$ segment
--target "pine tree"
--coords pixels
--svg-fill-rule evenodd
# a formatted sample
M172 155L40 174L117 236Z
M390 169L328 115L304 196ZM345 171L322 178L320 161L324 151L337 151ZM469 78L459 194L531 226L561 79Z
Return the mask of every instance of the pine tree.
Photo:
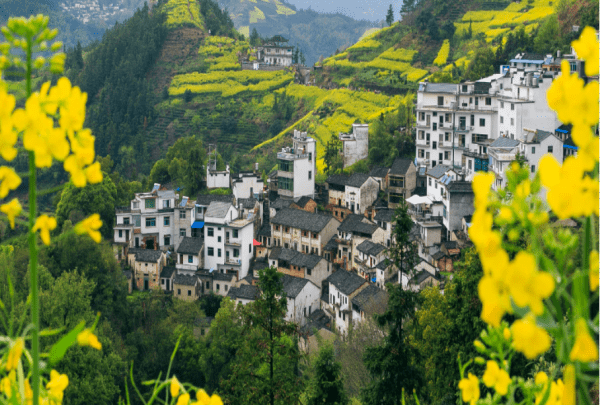
M320 350L314 364L314 374L308 389L307 402L308 405L326 404L339 405L344 405L348 404L348 399L344 390L343 380L341 374L341 364L335 360L333 348L331 344L325 344Z
M393 23L394 19L394 15L392 5L390 4L388 9L386 17L386 21L389 27Z

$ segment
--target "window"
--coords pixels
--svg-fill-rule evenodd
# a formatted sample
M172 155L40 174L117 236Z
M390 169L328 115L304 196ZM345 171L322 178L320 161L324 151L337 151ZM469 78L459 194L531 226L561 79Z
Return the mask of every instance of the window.
M163 200L163 208L170 208L170 200Z
M233 252L233 257L237 257L235 258L239 257L239 251L238 249L234 249Z
M503 108L504 108L504 103L502 100L500 103L500 107Z
M188 296L191 296L191 290L186 291L188 292Z
M533 154L537 153L535 151L535 147L532 147L531 149L531 153Z
M435 149L433 150L437 149L437 142L435 141L433 141L432 149Z
M193 255L188 255L188 263L193 263Z
M165 216L163 220L164 227L165 226L169 226L170 224L170 217L166 216Z
M312 171L309 171L308 174L308 180L311 180L312 178Z
M307 268L307 275L311 275L311 269L309 268Z
M218 242L221 242L222 241L222 237L220 236L216 237L218 238Z
M436 190L438 187L437 188L438 183L436 181L434 184Z
M429 184L427 185L431 186L432 184L431 178L427 179L430 181L428 182Z
M129 225L130 223L130 218L128 217L124 217L123 220L123 224L125 225Z
M468 169L470 169L471 171L472 167L472 160L468 160Z
M123 234L122 230L119 230L118 232L119 238L122 238L122 232Z
M207 236L212 237L214 236L214 228L210 227L208 227L207 230Z
M217 256L220 257L222 256L222 250L219 248L217 251Z
M238 231L239 230L235 229L233 231L233 238L238 238Z
M548 153L553 153L553 145L549 145L548 148Z
M485 120L484 118L480 118L479 122L479 126L482 127L486 126L485 125Z
M437 98L437 102L438 106L443 106L444 102L444 97L442 96L438 96Z
M252 253L252 244L249 244L249 253Z
M179 214L179 218L181 219L185 219L186 217L186 211L184 210L180 210Z
M145 199L145 208L147 209L151 209L155 208L155 199Z
M212 247L208 247L207 250L207 255L210 256L214 256L214 248Z
M444 141L448 142L449 140L450 135L447 131L444 136Z
M510 125L514 126L514 118L511 118L510 121Z
M500 118L500 123L504 123L504 119L501 115Z
M133 202L132 205L132 209L139 209L139 202Z
M468 92L468 86L466 85L462 85L462 92L464 93Z
M475 117L476 116L472 115L470 117L470 125L473 126L475 125Z
M424 156L424 150L422 149L418 149L418 154L419 158L423 158Z
M178 295L181 295L181 289L176 290L178 291Z
M155 227L156 225L156 218L154 217L150 218L146 218L146 219L145 223L146 227Z
M535 165L531 165L531 172L534 173L535 173Z
M514 103L511 103L511 110L512 110L516 109L514 107Z
M220 289L220 284L217 283L216 286L216 290L219 291Z
M206 289L209 289L210 283L208 282L206 282Z
M165 235L164 238L164 245L166 246L170 245L170 235Z
M227 293L228 289L228 285L226 283L224 286L224 289Z
M444 154L444 158L445 160L449 160L450 158L450 153L449 151L445 151Z
M437 130L437 123L434 122L433 125L433 129L434 131Z
M492 105L492 99L490 97L486 97L485 100L485 105L490 106Z
M180 228L179 236L184 237L186 236L186 229L184 228Z

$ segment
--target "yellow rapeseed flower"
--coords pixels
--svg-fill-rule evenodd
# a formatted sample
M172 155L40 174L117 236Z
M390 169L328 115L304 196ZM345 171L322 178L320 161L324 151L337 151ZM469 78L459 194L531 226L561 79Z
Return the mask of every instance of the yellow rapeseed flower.
M0 198L5 198L11 190L17 189L21 183L21 179L14 170L13 168L5 166L0 166Z
M17 141L18 136L13 126L12 113L14 109L16 101L14 96L6 92L4 86L0 83L0 155L7 161L11 161L17 156L17 149L14 147Z
M18 364L24 348L24 339L19 336L13 343L9 352L6 365L5 366L6 370L8 371L12 370L16 368Z
M198 390L196 395L197 401L192 404L195 405L223 405L223 403L221 399L218 395L214 394L210 397L203 389L199 389L201 390Z
M93 214L75 226L75 232L79 234L88 234L96 243L100 243L101 239L101 235L99 231L102 225L102 221L99 214Z
M190 395L187 393L180 395L177 401L176 405L188 405L190 400Z
M474 205L476 209L486 209L488 204L488 198L490 191L491 186L495 178L493 173L477 173L473 179L472 186L475 196Z
M478 378L471 373L469 373L467 378L463 378L459 383L459 389L461 390L463 402L468 402L472 405L479 399L480 395L479 382Z
M44 214L37 218L37 219L32 230L32 232L40 231L40 235L42 242L46 245L50 245L50 231L55 229L57 225L56 219L53 217L49 217Z
M575 368L571 363L565 366L563 371L564 385L562 394L561 399L561 405L576 405L576 383Z
M487 361L486 370L482 378L485 385L490 388L494 388L496 392L502 395L506 395L508 391L508 387L511 383L511 379L508 373L504 370L499 368L498 364L494 361Z
M549 387L550 390L549 395L545 405L563 405L563 400L562 402L564 388L564 384L560 379L555 382L548 380L548 376L543 372L537 372L535 379L535 385L542 385L541 390L535 394L536 399L535 404L540 404L545 395Z
M8 203L0 205L0 211L6 214L10 223L11 229L14 229L15 223L15 218L19 216L22 210L22 206L17 198L14 198Z
M544 309L542 300L549 297L554 290L555 286L554 278L548 273L538 271L535 258L531 253L520 251L509 265L507 270L510 295L516 305L520 307L529 307L532 312L537 315L541 315Z
M64 391L67 387L69 383L68 375L59 373L55 370L52 370L50 374L50 381L47 383L46 388L50 397L51 403L56 403L60 404L63 399Z
M102 346L98 339L96 335L94 335L90 329L88 327L78 334L77 339L79 346L89 346L98 350L102 350Z
M528 359L532 359L545 352L550 348L551 342L550 336L548 334L544 329L537 326L534 314L530 313L522 319L516 320L511 327L511 331L513 338L513 347L518 351L524 354Z
M589 281L590 291L595 291L598 289L600 281L599 268L599 252L594 250L590 252L589 262L590 260Z
M179 394L180 388L180 384L177 378L175 377L174 376L171 380L170 389L170 393L173 398L177 397Z
M589 333L588 328L584 319L578 319L575 324L575 342L569 357L571 361L590 362L598 360L598 347Z
M503 335L504 339L508 341L509 339L510 341L511 334L509 329L505 327L503 331Z
M583 59L586 61L585 66L585 72L587 76L591 76L598 75L599 69L599 52L598 43L596 39L596 33L594 29L590 27L586 27L582 32L578 40L573 41L572 45L578 57Z

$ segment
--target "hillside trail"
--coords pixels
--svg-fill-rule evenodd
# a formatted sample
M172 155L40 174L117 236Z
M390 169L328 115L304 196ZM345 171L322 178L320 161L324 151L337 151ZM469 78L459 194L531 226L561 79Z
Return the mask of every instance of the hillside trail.
M187 4L188 12L189 13L192 20L194 20L194 17L191 11L190 2L190 0L187 0Z

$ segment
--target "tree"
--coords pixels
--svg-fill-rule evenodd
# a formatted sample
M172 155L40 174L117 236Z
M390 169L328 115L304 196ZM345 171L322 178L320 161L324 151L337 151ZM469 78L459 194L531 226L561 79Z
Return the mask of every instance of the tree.
M75 186L70 181L66 186L62 192L60 200L57 208L56 215L59 228L63 226L64 220L71 219L73 223L78 222L95 213L99 214L103 223L100 230L103 238L111 238L113 233L113 227L115 215L115 202L117 195L117 190L111 178L105 172L101 183L88 185L82 189Z
M231 377L221 385L224 397L232 403L285 404L296 401L302 388L297 369L300 355L297 343L298 333L296 325L285 320L287 309L287 302L281 279L283 275L275 267L259 270L259 280L260 296L252 303L246 305L243 310L243 343L236 355L236 363L232 368Z
M399 270L399 284L402 289L402 277L405 273L409 279L410 274L413 270L417 260L417 254L414 243L410 240L410 235L413 225L412 219L408 213L408 206L405 201L401 201L394 214L394 225L392 228L392 245L389 250L389 254L392 260L394 267Z
M456 30L456 28L454 24L451 20L447 20L442 26L441 30L443 34L443 38L446 39L452 39Z
M254 26L250 35L249 42L251 46L255 47L259 45L260 45L260 37L255 27Z
M439 40L440 39L440 35L438 24L435 18L430 18L427 25L427 30L430 38L435 41Z
M386 21L389 27L393 23L394 19L394 14L392 6L392 4L390 4L386 15Z
M396 150L394 139L392 135L386 127L385 121L377 120L371 126L369 137L369 154L368 158L371 165L377 165L390 166L397 155L397 148Z
M301 50L300 53L299 58L301 65L305 65L306 59L304 54Z
M375 315L375 319L380 327L385 327L387 332L382 345L367 348L363 360L373 379L362 391L362 402L367 405L384 404L401 404L403 388L409 393L421 387L421 377L416 366L417 352L409 343L406 323L414 323L414 313L419 301L418 293L403 289L401 284L388 284L389 301L387 310L382 315Z
M330 175L343 168L343 162L342 158L340 154L341 146L341 142L337 136L332 135L326 146L324 158L325 170L326 174Z
M415 0L404 0L401 8L400 13L403 17L404 16L409 13L413 11L414 11L415 5Z
M326 344L320 349L314 364L314 373L308 388L307 405L327 404L338 405L344 405L348 404L348 399L344 390L343 379L341 375L341 364L335 358L332 344Z
M545 20L538 30L534 40L534 49L535 53L546 54L550 49L552 53L553 51L560 48L559 40L560 40L558 19L555 13Z
M470 63L466 73L466 77L470 80L478 80L484 77L486 77L494 73L493 63L495 56L493 52L490 47L486 47L477 49L475 56Z

